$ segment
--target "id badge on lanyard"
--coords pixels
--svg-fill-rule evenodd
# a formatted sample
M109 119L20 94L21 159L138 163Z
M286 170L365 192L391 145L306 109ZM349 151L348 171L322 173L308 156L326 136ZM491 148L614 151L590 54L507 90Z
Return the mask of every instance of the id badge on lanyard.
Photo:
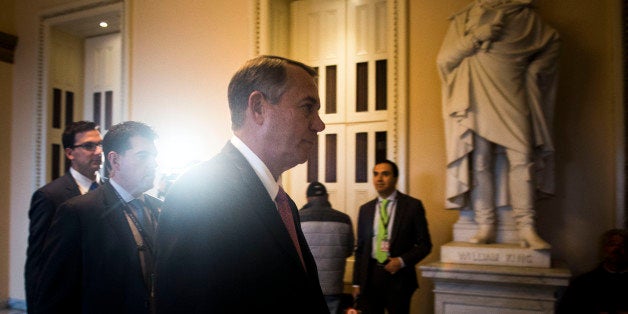
M389 252L390 242L387 236L386 238L381 240L380 249L380 251L385 252Z

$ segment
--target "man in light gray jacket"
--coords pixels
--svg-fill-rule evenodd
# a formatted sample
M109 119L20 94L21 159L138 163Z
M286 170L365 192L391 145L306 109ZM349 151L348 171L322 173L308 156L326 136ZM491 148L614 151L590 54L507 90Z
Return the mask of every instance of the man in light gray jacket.
M320 284L331 314L339 313L339 307L343 290L343 280L347 258L352 255L354 248L354 235L351 221L348 215L332 208L328 198L328 194L324 185L315 181L309 185L306 193L308 202L300 211L300 218L302 230L316 262Z

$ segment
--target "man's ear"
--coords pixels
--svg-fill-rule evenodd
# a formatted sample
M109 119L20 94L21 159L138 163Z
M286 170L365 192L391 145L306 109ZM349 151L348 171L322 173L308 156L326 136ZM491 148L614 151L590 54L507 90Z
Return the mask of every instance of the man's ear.
M73 149L71 148L65 148L64 151L64 153L67 159L69 160L73 160L74 158L73 154L72 156Z
M257 91L253 91L249 96L248 101L247 112L250 113L252 118L255 123L259 125L263 124L264 118L265 109L265 105L267 101L263 93Z
M107 155L106 157L109 164L112 170L114 169L118 169L119 167L119 155L118 153L114 151L110 151Z

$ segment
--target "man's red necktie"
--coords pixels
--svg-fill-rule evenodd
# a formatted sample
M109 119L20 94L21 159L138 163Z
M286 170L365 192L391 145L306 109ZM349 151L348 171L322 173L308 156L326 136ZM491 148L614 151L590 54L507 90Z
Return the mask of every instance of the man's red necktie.
M276 197L276 201L278 209L285 226L289 233L293 243L301 260L304 269L306 269L302 254L297 236L294 220L288 197L282 187L279 187L279 191Z

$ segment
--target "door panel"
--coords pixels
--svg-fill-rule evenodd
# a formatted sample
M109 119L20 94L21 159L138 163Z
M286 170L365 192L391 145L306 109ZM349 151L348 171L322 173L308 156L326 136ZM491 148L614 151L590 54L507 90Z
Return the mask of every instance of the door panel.
M346 169L346 183L344 187L345 200L347 209L346 212L352 217L353 221L357 221L359 206L378 196L372 187L372 170L375 164L378 147L381 149L382 143L376 143L376 134L379 132L386 132L387 123L383 122L376 123L355 124L346 126L346 147L347 157L345 165ZM359 172L363 172L365 176Z
M387 110L377 110L376 102L377 80L377 72L376 61L388 59L387 44L388 40L387 15L387 2L380 0L357 0L348 2L346 26L347 30L347 74L348 90L346 104L348 120L354 122L383 121L387 120Z
M121 37L120 32L108 35L90 38L85 41L85 112L84 119L96 122L100 126L102 131L106 131L111 125L121 122L122 111L120 98L121 90Z
M291 57L317 68L319 75L319 93L321 97L321 117L327 128L318 136L317 160L311 163L317 166L317 180L326 185L333 207L349 214L353 221L357 221L358 207L376 196L371 184L372 171L376 158L387 158L387 136L389 127L388 84L388 9L386 0L325 1L305 0L291 3ZM305 203L305 193L308 183L308 164L291 169L284 183L300 206Z
M317 174L315 180L324 184L328 192L330 202L336 210L345 211L345 194L344 189L346 177L344 170L344 166L346 159L345 126L340 124L326 125L325 130L318 135L318 145L317 149L318 161ZM292 169L285 175L287 179L283 184L290 187L291 195L299 208L306 204L306 191L309 184L307 177L307 170L308 164L307 162ZM327 173L330 169L329 164L336 164L335 177L333 180L328 180L331 176Z
M291 35L291 57L301 61L317 69L319 74L319 88L321 100L321 111L323 120L327 123L341 123L345 121L345 113L343 103L346 97L346 83L344 78L346 62L346 54L345 1L296 1L291 4Z
M81 118L82 114L82 96L83 91L82 80L83 66L82 39L51 27L50 32L50 41L51 53L49 59L49 86L47 94L48 113L46 127L47 131L46 164L47 173L46 178L48 182L62 175L68 170L69 164L65 157L61 138L66 125Z

